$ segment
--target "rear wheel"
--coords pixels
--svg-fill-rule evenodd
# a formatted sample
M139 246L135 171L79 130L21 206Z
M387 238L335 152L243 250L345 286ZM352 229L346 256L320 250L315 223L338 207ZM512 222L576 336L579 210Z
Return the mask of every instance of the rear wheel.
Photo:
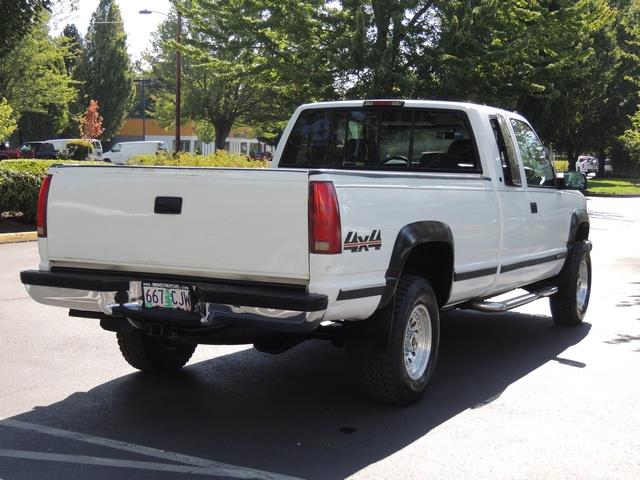
M557 324L566 325L578 325L583 321L589 303L591 283L591 264L588 243L584 241L574 242L568 255L565 265L558 278L558 292L550 297L550 306L553 319Z
M420 277L408 275L401 277L394 299L392 323L387 350L379 355L367 356L362 359L362 367L365 384L368 394L377 402L394 405L407 405L417 402L423 395L435 367L439 342L439 313L435 295L428 281Z
M178 370L186 364L195 350L197 344L184 343L158 337L151 336L136 330L124 332L117 332L117 338L119 347L123 356L128 363L135 368L147 372L168 372Z

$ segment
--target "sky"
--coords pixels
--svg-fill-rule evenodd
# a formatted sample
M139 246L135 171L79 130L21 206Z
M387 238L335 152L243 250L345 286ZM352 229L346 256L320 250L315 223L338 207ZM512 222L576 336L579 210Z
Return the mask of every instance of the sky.
M164 13L168 13L170 9L170 0L117 0L123 19L125 31L127 35L128 51L133 61L139 59L142 53L151 46L151 34L166 17L158 13L153 13L149 15L142 15L137 12L146 9ZM71 12L67 11L55 12L51 22L51 33L56 35L61 33L65 25L71 23L75 24L82 36L86 35L87 30L91 16L99 4L99 0L77 0L78 10Z

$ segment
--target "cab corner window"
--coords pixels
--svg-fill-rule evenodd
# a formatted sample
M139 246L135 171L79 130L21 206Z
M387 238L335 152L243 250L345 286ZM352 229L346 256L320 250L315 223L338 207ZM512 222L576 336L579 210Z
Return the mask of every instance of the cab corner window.
M529 125L522 121L515 119L511 119L511 122L520 153L524 168L526 177L527 185L536 187L551 186L555 186L555 176L553 167L546 153L543 145L535 133Z

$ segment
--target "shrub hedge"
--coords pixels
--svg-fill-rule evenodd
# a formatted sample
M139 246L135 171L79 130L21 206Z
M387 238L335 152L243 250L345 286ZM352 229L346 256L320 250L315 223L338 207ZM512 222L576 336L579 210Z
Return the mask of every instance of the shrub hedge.
M148 155L140 155L132 157L129 161L129 165L169 166L185 166L208 167L252 168L266 168L267 162L258 160L254 161L243 155L231 153L219 150L212 154L208 155L197 155L183 152L174 157L170 154Z
M569 164L568 160L556 159L554 162L555 170L558 172L564 172L568 171L568 168Z
M21 212L26 220L31 221L35 221L38 195L43 175L3 169L0 169L0 213L8 212L17 213Z

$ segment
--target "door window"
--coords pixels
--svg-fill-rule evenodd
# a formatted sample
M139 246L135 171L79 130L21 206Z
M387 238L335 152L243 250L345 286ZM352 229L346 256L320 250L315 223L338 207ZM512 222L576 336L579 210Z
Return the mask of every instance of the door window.
M544 186L555 186L555 175L553 167L544 149L543 145L531 127L526 123L516 119L511 119L511 122L520 153L521 158L524 166L527 184L529 186L539 187Z

